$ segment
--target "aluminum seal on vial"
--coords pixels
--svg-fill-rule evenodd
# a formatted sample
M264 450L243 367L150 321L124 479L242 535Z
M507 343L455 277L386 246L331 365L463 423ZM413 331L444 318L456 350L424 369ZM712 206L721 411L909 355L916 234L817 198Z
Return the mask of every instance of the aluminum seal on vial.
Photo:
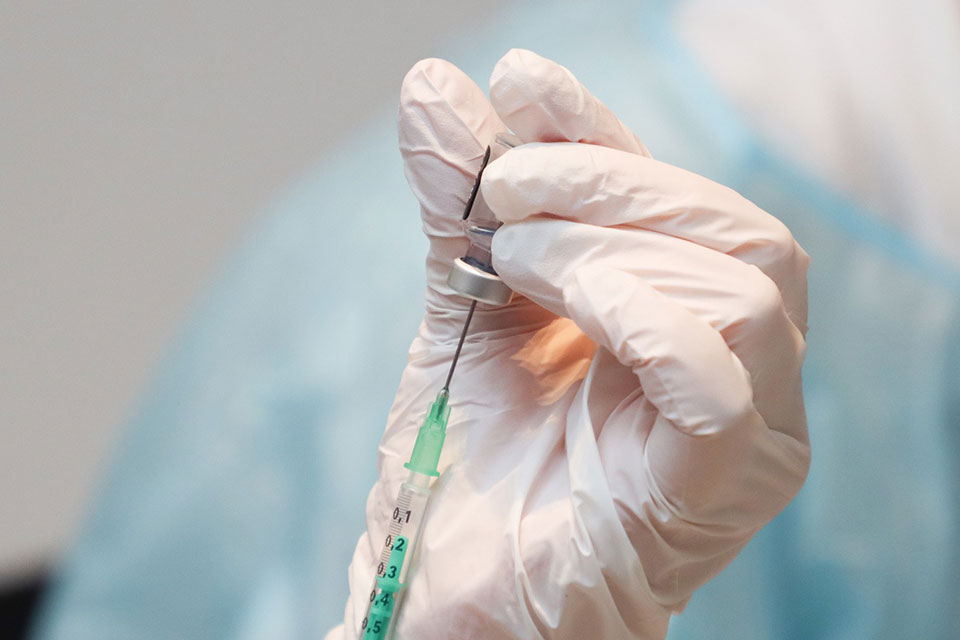
M494 141L487 149L463 215L463 228L470 245L465 255L455 260L448 278L448 285L463 297L497 306L507 304L512 296L512 291L502 280L493 268L491 250L492 240L495 232L502 225L484 201L480 188L483 172L487 165L521 142L517 137L510 134L502 133L496 136Z

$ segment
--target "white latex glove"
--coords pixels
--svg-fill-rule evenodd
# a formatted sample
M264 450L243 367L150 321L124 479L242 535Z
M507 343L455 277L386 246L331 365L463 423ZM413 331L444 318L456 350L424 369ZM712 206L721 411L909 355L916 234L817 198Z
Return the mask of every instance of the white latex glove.
M652 159L637 138L563 68L530 52L512 49L497 65L491 79L491 101L457 68L442 60L422 60L406 75L401 92L399 131L407 178L420 202L424 229L429 238L427 309L380 446L380 480L371 493L367 511L368 533L360 538L350 570L351 594L344 623L327 638L356 638L390 511L423 414L443 382L468 305L444 284L452 261L467 249L459 219L486 144L508 127L528 144L510 151L486 168L481 193L505 224L494 237L494 265L519 296L505 308L478 308L453 382L447 442L398 626L398 638L663 638L671 612L682 609L692 592L727 564L758 529L775 516L800 489L810 460L799 374L804 352L807 256L781 223L726 187Z

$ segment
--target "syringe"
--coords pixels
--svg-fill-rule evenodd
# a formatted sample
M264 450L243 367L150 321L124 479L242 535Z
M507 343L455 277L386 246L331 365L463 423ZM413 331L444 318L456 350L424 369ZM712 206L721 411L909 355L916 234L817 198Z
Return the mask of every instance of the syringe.
M363 640L383 640L391 637L403 594L405 580L414 556L431 490L431 479L439 475L437 467L444 440L449 413L449 387L477 301L473 301L468 312L445 384L436 396L419 431L410 460L404 465L410 472L406 481L401 484L378 562L375 580L369 593L367 609L361 624L360 633Z
M386 640L392 637L403 596L406 577L413 561L431 490L431 479L439 475L437 467L445 436L449 412L449 387L478 301L493 305L501 305L510 302L512 292L502 281L492 265L491 241L500 223L483 200L480 190L480 180L487 164L518 144L520 140L507 134L498 134L491 146L487 148L463 214L464 230L470 244L466 254L455 261L448 279L449 286L456 292L472 301L444 384L431 406L419 431L410 460L404 465L411 473L401 485L378 561L374 582L369 592L367 608L358 634L362 640Z

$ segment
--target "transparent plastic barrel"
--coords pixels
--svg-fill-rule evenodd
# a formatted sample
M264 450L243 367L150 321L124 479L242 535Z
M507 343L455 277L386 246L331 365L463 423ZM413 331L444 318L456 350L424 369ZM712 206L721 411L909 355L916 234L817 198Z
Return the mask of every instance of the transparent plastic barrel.
M367 608L359 632L360 640L386 640L392 636L395 619L403 593L407 573L413 560L429 497L430 476L416 472L411 472L408 480L401 485L378 561L375 578L369 592Z

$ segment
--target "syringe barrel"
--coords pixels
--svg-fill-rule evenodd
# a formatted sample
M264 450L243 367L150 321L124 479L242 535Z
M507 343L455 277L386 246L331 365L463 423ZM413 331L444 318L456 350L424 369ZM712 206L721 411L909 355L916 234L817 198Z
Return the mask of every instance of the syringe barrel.
M387 535L382 546L374 580L369 594L367 607L359 631L359 637L363 640L388 640L393 633L407 575L414 560L418 542L430 494L430 476L416 471L410 471L407 481L401 484L391 517Z

